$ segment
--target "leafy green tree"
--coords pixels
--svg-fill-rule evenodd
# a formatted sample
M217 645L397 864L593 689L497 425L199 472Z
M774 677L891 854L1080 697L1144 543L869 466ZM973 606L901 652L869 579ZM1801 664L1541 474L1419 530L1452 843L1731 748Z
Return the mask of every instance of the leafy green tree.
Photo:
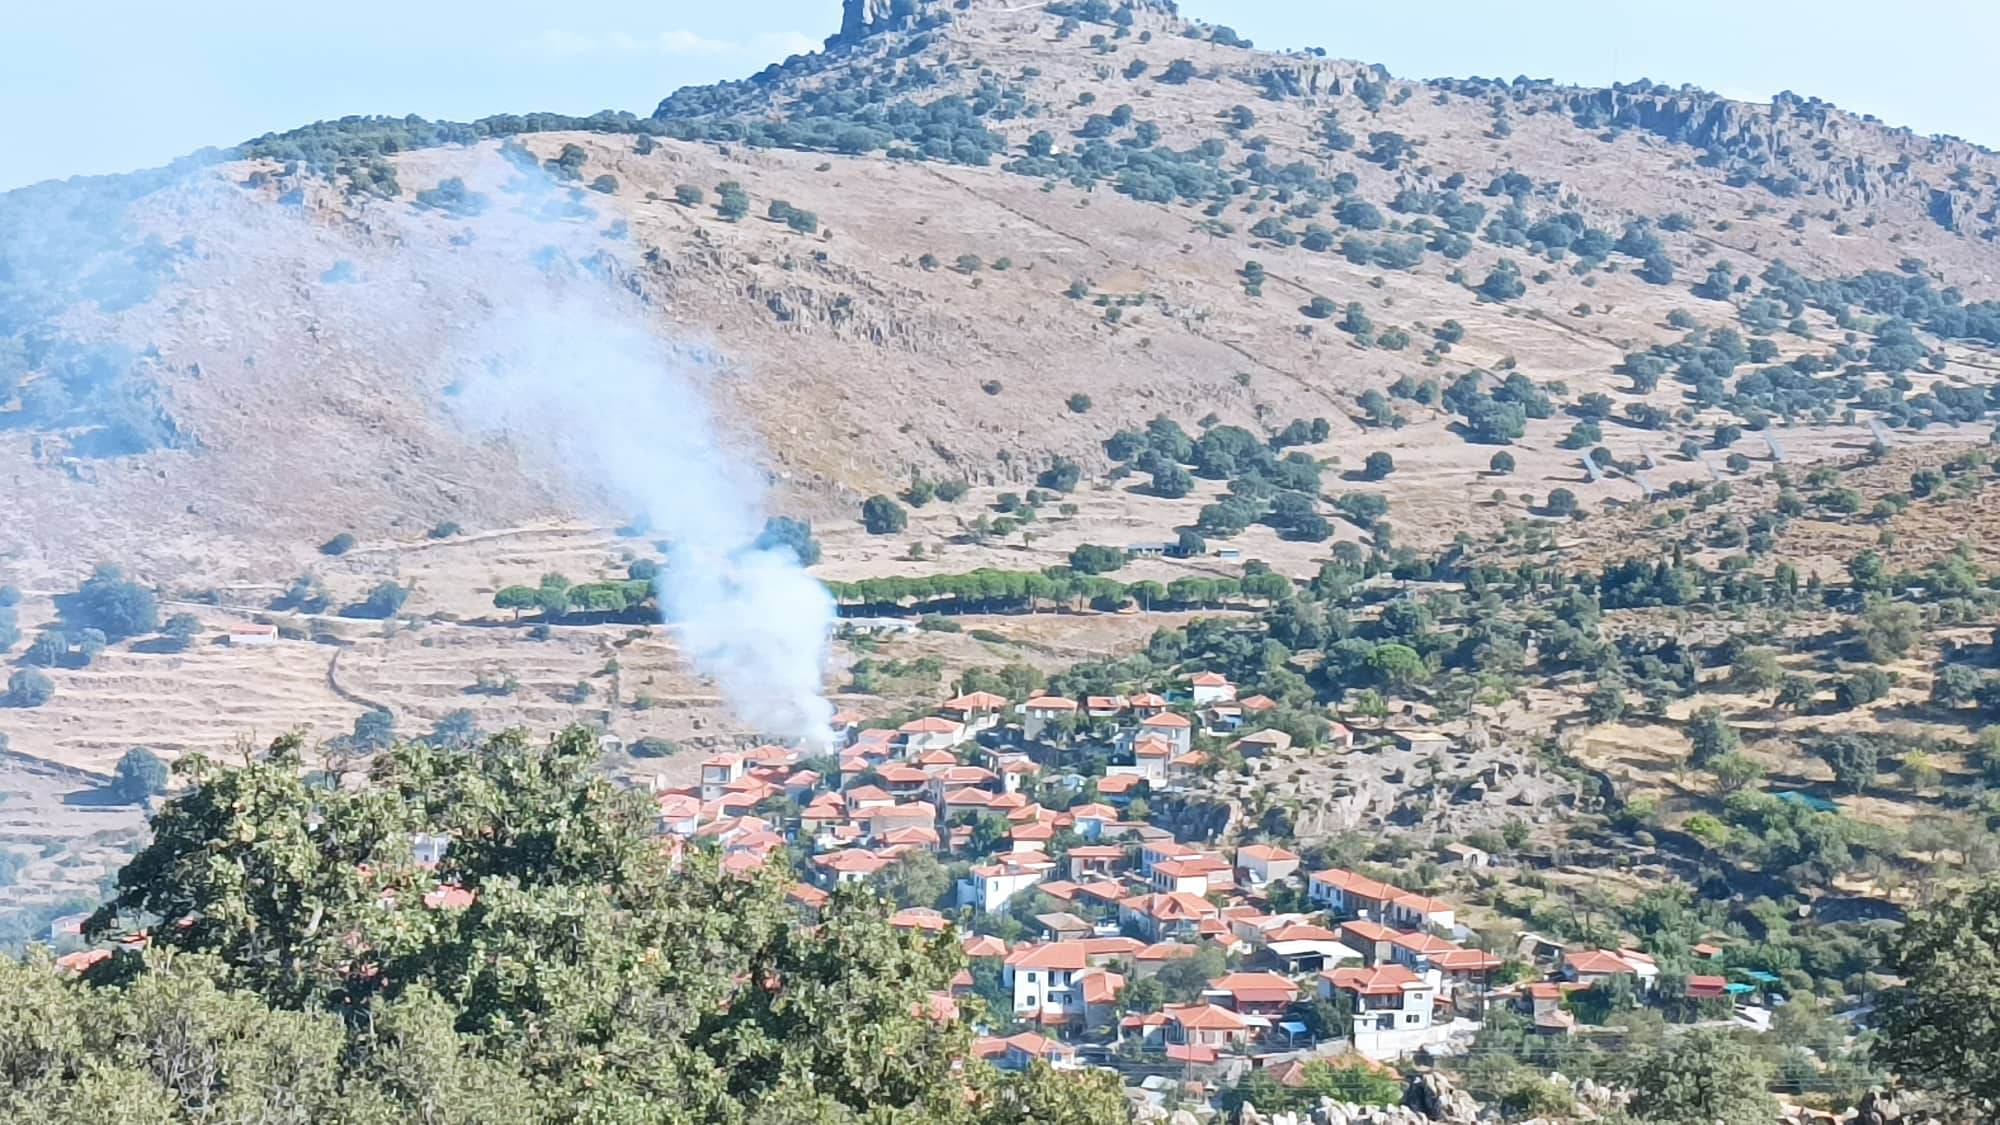
M1524 295L1526 290L1518 268L1512 261L1503 260L1492 268L1477 290L1482 297L1495 302L1511 301Z
M184 651L199 633L201 628L199 620L192 614L183 612L172 615L162 625L162 635L174 651Z
M386 749L394 739L394 715L386 709L378 707L365 712L355 720L351 737L355 747L370 751Z
M1921 635L1922 615L1916 606L1903 602L1882 601L1870 606L1854 624L1854 634L1871 661L1881 663L1900 658L1907 654Z
M1934 675L1930 701L1941 707L1956 708L1975 701L1985 678L1975 669L1964 664L1945 664Z
M1753 648L1744 650L1732 663L1730 673L1730 683L1740 691L1756 694L1776 690L1783 681L1784 673L1775 653L1769 649Z
M1634 1067L1632 1113L1644 1125L1766 1125L1777 1118L1778 1106L1769 1089L1773 1069L1762 1055L1728 1032L1701 1027L1675 1038Z
M58 629L43 629L29 646L24 656L25 662L31 665L46 667L57 667L67 659L71 646L67 634Z
M159 626L156 597L150 589L125 579L118 567L101 564L78 590L71 604L64 607L65 621L78 626L101 629L107 639L115 641L155 631Z
M1516 463L1514 456L1506 451L1502 451L1494 453L1489 462L1489 469L1492 473L1501 475L1510 474L1515 471Z
M1037 478L1037 482L1040 487L1060 492L1070 492L1076 488L1081 479L1081 467L1068 458L1058 456Z
M1741 753L1725 753L1708 761L1708 768L1716 779L1718 791L1726 795L1749 787L1762 779L1765 771L1755 759Z
M54 695L54 684L46 674L35 668L20 668L9 676L6 705L16 707L38 707L47 702Z
M340 532L321 545L319 549L322 554L333 556L343 555L353 549L356 544L356 538L349 532Z
M1874 738L1856 734L1841 734L1824 739L1815 746L1815 751L1832 771L1836 783L1851 792L1862 793L1874 780L1879 770L1880 746Z
M1571 490L1564 488L1557 488L1550 491L1544 505L1544 510L1555 516L1566 517L1574 515L1578 509L1577 498Z
M1627 690L1623 681L1614 677L1608 677L1599 681L1586 698L1586 713L1590 721L1597 723L1617 722L1627 711Z
M1724 717L1719 709L1713 706L1703 706L1692 715L1685 730L1691 744L1691 761L1699 767L1718 757L1734 752L1740 747L1740 738L1736 730Z
M1634 275L1651 284L1662 286L1671 285L1675 277L1675 265L1672 259L1661 251L1646 257L1640 269Z
M445 749L460 750L469 748L479 740L480 734L473 712L465 708L457 708L449 712L434 723L430 732L425 738L426 743Z
M351 611L354 615L376 619L388 619L400 612L408 597L408 589L393 581L384 581L371 589L365 600Z
M950 875L933 854L922 850L910 850L899 854L891 863L875 876L875 884L878 891L899 907L938 907L952 890Z
M1192 490L1194 481L1191 475L1183 466L1162 460L1154 469L1151 475L1151 491L1156 495L1170 499L1178 499L1187 496Z
M1363 471L1365 477L1370 480L1383 480L1395 470L1395 464L1392 455L1384 451L1370 452L1365 460Z
M810 522L804 519L782 516L768 517L754 545L758 550L770 550L780 547L789 548L801 566L817 565L821 557L821 548L813 536ZM943 496L943 486L939 485L938 494ZM954 495L944 497L947 500L956 499Z
M1124 550L1106 546L1086 544L1075 548L1069 556L1069 566L1078 573L1089 575L1108 573L1124 566L1129 558Z
M1039 1070L1012 1078L971 1057L968 1025L931 1016L925 1000L966 963L954 937L890 929L881 900L859 887L836 891L812 929L797 925L784 864L739 879L702 847L671 858L658 845L650 800L603 777L590 733L575 728L540 746L516 730L462 750L407 743L384 752L365 785L327 785L306 775L302 738L281 739L265 756L233 767L190 754L176 766L188 787L155 817L153 841L119 873L115 897L86 923L94 937L173 917L186 923L152 927L152 948L102 967L109 988L74 985L42 963L0 964L0 989L17 1018L0 1027L0 1057L26 1063L0 1072L0 1104L12 1118L37 1107L65 1107L33 1120L134 1122L165 1120L488 1123L914 1122L1091 1125L1126 1115L1117 1082ZM410 842L414 833L443 834L453 843L434 870L414 864Z
M1427 678L1429 674L1428 667L1416 650L1406 645L1393 643L1375 645L1368 655L1368 667L1379 683L1393 690L1406 688Z
M165 763L149 749L142 747L132 747L122 756L116 766L110 788L112 794L129 803L139 803L166 790L170 774Z
M1878 995L1873 1051L1877 1059L1897 1072L1904 1081L1943 1095L1982 1120L2000 1110L2000 1054L1985 1046L2000 1041L2000 884L1988 880L1961 898L1912 914L1890 945L1887 967L1902 983Z
M907 514L904 508L889 496L877 494L865 501L862 506L862 523L869 534L878 535L898 533L907 527Z

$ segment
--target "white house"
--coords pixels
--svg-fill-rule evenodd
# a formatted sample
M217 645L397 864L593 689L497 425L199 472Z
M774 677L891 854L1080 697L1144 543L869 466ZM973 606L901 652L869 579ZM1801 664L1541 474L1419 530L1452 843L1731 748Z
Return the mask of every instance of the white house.
M1299 869L1302 860L1298 855L1284 848L1270 845L1252 844L1238 848L1234 858L1240 882L1256 887L1266 886L1275 881L1289 877Z
M1308 896L1310 901L1321 906L1336 916L1381 920L1388 903L1403 893L1396 888L1341 869L1328 869L1310 874L1308 882Z
M231 646L264 646L275 645L280 638L278 628L275 624L263 623L247 623L229 626L226 636Z
M411 838L413 862L422 867L429 868L437 866L445 856L450 847L450 836L440 833L414 833Z
M1193 728L1192 721L1183 715L1169 711L1163 711L1141 720L1138 734L1134 741L1157 740L1166 742L1173 747L1175 754L1185 754L1191 749Z
M1627 975L1635 977L1643 990L1650 990L1660 974L1657 965L1651 956L1635 950L1589 950L1585 951L1564 951L1559 973L1565 979L1582 984L1593 985L1612 976Z
M998 724L1008 701L1004 697L988 692L972 692L947 701L940 709L944 717L955 721L964 726L969 737Z
M1003 962L1002 985L1012 993L1015 1014L1032 1013L1036 1016L1066 1019L1084 1015L1084 1004L1081 990L1071 987L1078 976L1091 970L1085 945L1081 942L1058 942L1048 944L1024 945L1009 953Z
M928 716L903 724L899 729L906 752L913 755L935 750L949 751L967 739L966 727L959 722L942 716Z
M1415 753L1429 753L1449 750L1452 744L1450 737L1442 732L1427 730L1401 730L1392 732L1392 737L1399 749Z
M1196 708L1235 698L1237 689L1227 678L1217 673L1203 672L1194 675L1190 680L1192 700Z
M1384 907L1384 922L1407 930L1426 931L1434 928L1450 930L1455 927L1455 908L1447 902L1415 893L1401 893L1390 899Z
M1437 987L1434 982L1401 964L1389 964L1368 968L1346 967L1321 972L1319 979L1321 998L1332 999L1343 993L1353 1002L1355 1031L1422 1030L1431 1026Z
M967 877L957 884L957 901L959 905L973 905L983 912L990 912L1000 909L1017 893L1042 881L1053 867L1053 861L1041 857L1038 852L1010 854L993 864L972 867Z
M701 796L703 801L719 800L727 786L742 777L745 771L745 762L740 754L721 754L705 759L701 765Z
M1021 705L1024 737L1037 741L1051 723L1076 716L1079 708L1075 701L1055 696L1037 696L1029 699Z

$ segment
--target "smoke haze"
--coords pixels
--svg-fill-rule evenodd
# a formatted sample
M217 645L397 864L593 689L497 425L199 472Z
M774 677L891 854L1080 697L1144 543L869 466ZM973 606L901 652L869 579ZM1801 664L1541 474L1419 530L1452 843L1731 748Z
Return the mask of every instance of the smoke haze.
M493 324L477 337L481 370L463 383L453 410L473 430L503 435L526 456L586 483L649 524L651 532L669 543L669 559L655 580L660 603L687 657L721 686L735 712L768 734L823 743L831 711L821 692L833 606L824 588L801 569L789 546L756 547L765 520L761 483L749 463L721 445L715 420L698 384L698 362L671 353L612 289L588 285L540 309L497 307Z
M614 283L603 257L601 223L574 220L581 193L517 164L483 178L501 183L490 209L468 220L452 247L420 256L451 285L472 276L491 316L457 335L450 358L457 376L449 413L473 433L504 437L530 464L565 477L646 525L670 550L655 583L660 605L687 659L718 684L736 714L765 734L820 745L827 740L831 709L821 693L834 605L822 585L805 572L790 546L758 546L765 523L763 478L749 457L727 445L703 386L718 370L705 348L661 340L634 293ZM428 289L441 279L417 276Z

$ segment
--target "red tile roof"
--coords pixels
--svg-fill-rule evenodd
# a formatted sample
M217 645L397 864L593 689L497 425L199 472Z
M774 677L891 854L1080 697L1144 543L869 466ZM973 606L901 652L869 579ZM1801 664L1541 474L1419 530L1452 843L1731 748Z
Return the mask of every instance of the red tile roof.
M1422 984L1423 980L1407 967L1399 964L1387 964L1369 968L1341 968L1321 973L1321 977L1328 980L1335 988L1368 996L1399 995L1409 986Z
M1004 963L1010 968L1067 971L1076 971L1087 967L1089 955L1082 942L1054 942L1019 946L1007 955Z
M1247 1025L1241 1016L1234 1011L1211 1004L1199 1003L1186 1005L1167 1005L1162 1008L1162 1012L1170 1020L1189 1030L1222 1031L1234 1032L1247 1030Z
M1258 1003L1289 1001L1297 996L1299 988L1293 981L1279 974L1270 972L1233 972L1209 981L1208 988L1213 991L1228 993L1238 1001Z
M909 734L956 734L961 732L962 728L961 724L955 721L936 716L928 716L901 725L899 732Z

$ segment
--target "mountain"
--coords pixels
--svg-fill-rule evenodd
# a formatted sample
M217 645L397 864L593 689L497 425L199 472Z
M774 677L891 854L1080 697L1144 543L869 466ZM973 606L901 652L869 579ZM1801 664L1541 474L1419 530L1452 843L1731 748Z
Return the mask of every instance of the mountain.
M61 554L140 522L158 539L304 540L338 525L374 529L513 520L552 510L548 492L427 422L421 367L439 317L386 334L342 316L343 283L406 239L443 238L468 223L419 195L490 160L504 134L545 160L577 145L583 220L622 233L599 248L649 304L660 331L703 339L733 374L721 394L809 510L828 515L917 471L1020 484L1058 454L1102 467L1101 440L1156 415L1279 427L1295 416L1329 416L1340 447L1405 452L1426 479L1406 485L1442 512L1460 509L1489 453L1450 439L1447 417L1417 401L1397 402L1403 429L1364 436L1365 391L1507 365L1558 391L1550 406L1627 385L1613 374L1627 353L1681 339L1669 316L1770 340L1781 358L1826 353L1842 340L1834 319L1902 314L1949 381L1984 376L1969 349L1995 343L1990 312L1968 329L1951 310L1991 297L1996 158L1964 142L1917 137L1807 98L1756 106L1648 83L1602 90L1470 80L1417 84L1316 54L1271 54L1154 5L851 4L828 47L734 83L675 92L648 118L494 118L467 127L348 119L256 141L173 174L34 188L9 195L3 364L19 394L8 450L27 462L13 523ZM1738 390L1731 400L1611 444L1621 457L1738 419L1804 411ZM1567 420L1530 418L1518 457L1530 479L1563 473ZM1502 260L1518 266L1520 296L1488 301L1478 291ZM734 223L717 215L716 184L742 183L750 214ZM1822 302L1804 287L1872 272L1887 274ZM818 220L811 234L766 217L780 201ZM1646 255L1672 261L1671 284L1640 277ZM1673 413L1685 400L1672 382L1643 400ZM703 189L700 205L673 202L682 184ZM1811 338L1784 331L1798 313ZM283 472L265 470L282 441Z
M750 733L660 645L641 660L609 626L536 647L489 628L495 592L551 570L619 578L650 546L612 529L639 517L629 496L468 423L456 392L547 293L607 290L697 385L730 445L762 471L777 510L813 520L829 580L1056 566L1080 545L1171 542L1184 527L1292 576L1310 576L1336 541L1433 547L1572 502L1587 514L1780 460L1801 465L1871 445L1985 440L2000 338L1994 244L2000 158L1958 139L1924 138L1806 97L1753 105L1649 82L1604 89L1470 79L1416 83L1318 52L1272 53L1157 4L854 1L824 47L739 81L673 92L648 116L341 119L200 154L154 173L38 185L0 198L0 453L13 467L2 537L25 629L59 620L58 596L109 561L210 625L256 617L352 646L214 666L114 647L101 666L59 674L54 702L14 717L15 747L99 769L199 703L219 724L166 749L211 746L303 721L334 729L377 704L419 728L467 705L494 722L593 715L628 739ZM1144 618L1128 623L1030 622L1017 630L1045 665L1140 640ZM395 583L429 634L303 610L287 591L317 583L337 608ZM1271 438L1315 467L1282 516L1264 487L1223 492ZM863 497L904 490L915 477L950 486L895 535L865 535L856 517ZM1202 442L1160 488L1132 431L1163 417ZM1145 578L1233 572L1213 558L1144 561ZM1018 496L1049 479L1075 488L1027 524ZM947 668L991 658L971 640L934 639ZM576 684L622 663L609 707ZM362 544L348 555L318 549L341 532ZM528 690L465 692L512 676Z

